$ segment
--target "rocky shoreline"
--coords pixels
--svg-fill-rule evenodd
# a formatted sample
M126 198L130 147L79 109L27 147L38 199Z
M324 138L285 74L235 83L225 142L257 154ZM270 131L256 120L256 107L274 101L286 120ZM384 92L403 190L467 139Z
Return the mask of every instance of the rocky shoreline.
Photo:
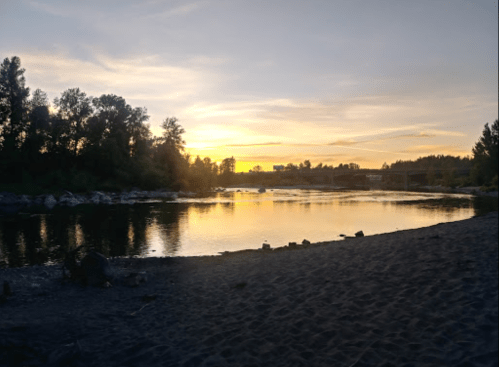
M94 191L88 194L74 194L66 190L63 195L57 196L50 194L39 195L35 196L25 195L18 195L8 192L0 192L0 210L9 208L12 209L17 209L29 207L42 207L49 210L53 208L57 205L72 207L84 204L104 204L108 205L117 204L133 205L137 202L154 199L168 199L173 200L179 197L191 197L196 194L188 192L176 192L160 190L152 191L135 190L128 192L116 193L110 192Z

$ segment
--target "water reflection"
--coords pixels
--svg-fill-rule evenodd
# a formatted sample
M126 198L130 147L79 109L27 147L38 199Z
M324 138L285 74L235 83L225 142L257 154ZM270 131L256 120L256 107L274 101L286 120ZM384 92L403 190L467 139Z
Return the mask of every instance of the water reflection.
M279 190L260 194L255 191L245 192L226 192L202 198L183 199L176 202L152 202L126 206L97 206L89 205L72 208L56 208L48 213L27 213L0 216L0 267L12 267L45 263L60 260L65 252L81 244L88 248L94 248L107 256L181 256L214 254L227 250L231 251L248 248L259 248L265 240L274 247L307 239L313 242L335 239L341 233L352 234L362 229L366 235L427 226L442 222L464 219L497 209L497 199L471 197L463 195L424 194L377 191L367 192L327 192L319 191Z

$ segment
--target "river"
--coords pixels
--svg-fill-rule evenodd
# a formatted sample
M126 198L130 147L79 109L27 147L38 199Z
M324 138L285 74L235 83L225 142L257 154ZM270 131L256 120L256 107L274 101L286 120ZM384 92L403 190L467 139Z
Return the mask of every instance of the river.
M93 247L107 256L185 256L216 255L221 252L262 247L263 242L275 247L286 246L289 242L342 240L341 235L352 236L361 229L365 235L370 235L429 226L439 223L461 220L493 210L497 210L497 200L483 199L463 194L417 193L392 191L330 191L287 189L268 190L263 194L254 189L234 189L200 198L179 198L173 201L151 200L131 205L81 205L73 208L56 206L52 211L40 212L27 211L13 215L0 215L0 268L49 263L59 261L67 250L83 244L87 247Z

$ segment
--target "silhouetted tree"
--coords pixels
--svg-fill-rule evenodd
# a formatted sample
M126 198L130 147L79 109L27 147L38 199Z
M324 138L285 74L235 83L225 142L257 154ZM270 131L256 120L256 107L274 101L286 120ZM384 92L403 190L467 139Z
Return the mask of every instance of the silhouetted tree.
M58 109L57 117L62 121L65 121L68 126L68 137L70 146L66 148L72 152L72 156L77 157L78 150L82 148L80 143L86 135L85 126L88 119L93 114L92 99L93 98L85 96L87 95L78 88L71 88L62 93L60 98L54 98L54 104Z
M481 185L490 183L494 177L497 182L498 168L498 158L499 120L495 120L491 127L486 123L481 137L472 149L473 155L473 164L472 175L473 179L476 183Z
M29 123L26 139L23 144L23 150L28 161L32 162L40 157L41 150L45 147L49 129L50 123L49 101L46 93L39 89L36 89L33 94L32 98L29 103L29 113L28 117Z
M220 171L220 184L223 185L230 185L232 182L234 177L236 160L232 157L230 158L225 158L220 165L219 169Z
M19 57L15 56L10 59L5 58L0 68L0 126L2 129L2 149L10 153L20 146L23 137L22 134L26 130L26 126L29 102L28 100L30 92L28 87L25 86L25 79L24 75L25 69L21 69L21 62Z

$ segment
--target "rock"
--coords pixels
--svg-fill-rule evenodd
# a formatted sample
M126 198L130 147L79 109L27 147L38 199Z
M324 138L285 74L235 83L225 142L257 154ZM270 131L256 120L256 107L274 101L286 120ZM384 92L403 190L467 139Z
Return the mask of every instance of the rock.
M91 203L95 204L99 204L100 200L100 196L96 194L94 194L89 198L91 199L89 199Z
M346 237L346 235L345 234L341 234L338 236L342 237Z
M6 192L2 192L1 194L0 192L0 205L6 205L4 206L12 205L16 205L20 202L19 201L18 197L14 194Z
M265 250L270 250L271 248L270 244L265 243L263 244L262 245L262 249Z
M23 205L31 205L32 202L29 196L27 195L21 195L21 197L19 199L19 203Z
M82 200L79 198L74 196L73 194L69 195L66 194L66 195L61 196L59 199L59 204L62 205L66 205L72 207L73 207L82 203Z
M122 195L120 198L120 199L119 203L122 204L132 205L135 204L135 200L133 200L127 195Z
M46 208L51 209L57 204L57 202L53 195L47 195L44 200L43 202Z
M364 237L364 235L363 231L358 231L360 232L355 233L355 237Z
M85 278L84 280L87 285L96 286L101 286L110 281L112 281L113 278L110 265L108 259L103 255L97 252L92 250L83 258L80 265L83 272Z
M305 239L302 241L302 245L310 245L311 243L311 242Z
M140 285L140 283L146 283L147 281L147 276L145 272L139 272L141 273L134 272L129 274L123 279L123 283L125 286L132 287L136 287Z
M37 196L33 201L33 204L36 205L42 205L44 200L44 196L42 195Z
M265 193L266 191L266 189L265 188L261 188L257 191L260 193Z
M100 198L100 202L106 204L112 204L112 198L107 195L102 195Z
M289 244L288 242L288 247L293 248L294 248L298 245L297 244L296 242L290 242Z

